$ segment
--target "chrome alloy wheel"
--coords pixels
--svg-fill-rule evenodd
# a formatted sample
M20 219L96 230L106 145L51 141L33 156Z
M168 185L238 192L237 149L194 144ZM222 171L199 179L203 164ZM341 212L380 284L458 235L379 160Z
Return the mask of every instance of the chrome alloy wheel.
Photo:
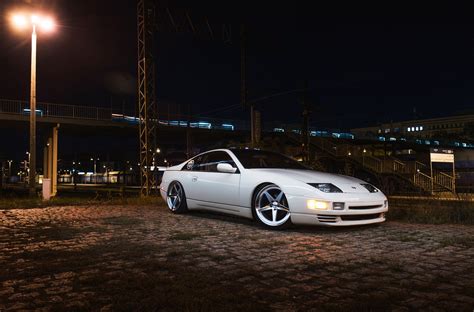
M280 226L284 224L289 220L290 216L290 212L287 200L282 190L278 186L271 184L262 188L257 194L255 198L255 211L257 216L262 223L271 227L276 227Z
M168 207L172 212L176 212L180 208L182 203L184 199L184 192L182 187L181 184L177 183L178 182L174 182L169 186L167 194L167 203Z

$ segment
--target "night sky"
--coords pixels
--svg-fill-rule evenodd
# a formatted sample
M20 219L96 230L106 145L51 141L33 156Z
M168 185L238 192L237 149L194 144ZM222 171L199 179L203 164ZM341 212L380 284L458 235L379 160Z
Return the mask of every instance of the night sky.
M348 128L417 117L424 118L455 114L472 110L474 98L474 27L469 8L461 5L418 7L391 1L391 7L331 2L331 6L311 6L289 1L279 4L274 1L258 1L259 5L235 1L222 1L217 5L207 1L157 1L161 28L156 37L157 91L161 113L170 102L172 110L185 112L189 104L193 113L212 116L245 118L247 114L237 105L240 101L240 68L239 23L246 22L248 30L247 56L248 99L252 99L301 88L305 79L309 81L309 97L314 106L313 126L317 128ZM132 112L135 108L136 58L136 0L71 1L67 0L31 1L55 14L60 26L55 34L38 36L38 101L109 107L119 111L124 107ZM7 12L23 1L0 0L0 98L28 99L29 59L30 55L29 34L13 32L8 26ZM198 19L204 15L216 23L232 23L233 33L231 44L171 31L166 25L166 6L176 13L185 7ZM301 93L295 92L259 102L264 120L300 121ZM212 114L215 109L228 106L229 110Z

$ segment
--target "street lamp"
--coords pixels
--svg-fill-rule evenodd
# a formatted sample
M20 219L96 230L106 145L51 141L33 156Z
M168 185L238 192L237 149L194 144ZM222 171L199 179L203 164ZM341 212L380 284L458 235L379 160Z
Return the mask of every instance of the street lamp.
M37 28L44 32L50 32L54 31L55 25L53 19L47 16L43 16L35 13L16 13L11 16L11 22L14 27L19 30L24 30L31 27L32 31L31 46L31 68L30 91L30 152L31 159L29 165L29 184L30 194L33 195L36 193L36 57L37 35Z
M8 162L9 169L8 170L8 177L11 178L11 174L12 176L11 171L11 165L13 161L14 160L10 160L6 161Z

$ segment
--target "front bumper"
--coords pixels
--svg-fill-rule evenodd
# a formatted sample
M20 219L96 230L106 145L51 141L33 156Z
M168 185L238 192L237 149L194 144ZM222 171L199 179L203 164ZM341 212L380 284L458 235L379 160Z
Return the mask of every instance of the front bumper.
M364 225L369 224L380 223L385 221L385 212L361 214L354 215L352 214L350 215L341 213L335 214L325 214L323 213L313 214L291 213L291 219L292 223L296 224L313 225L336 226L343 226ZM347 216L355 216L353 219Z
M309 209L306 205L307 197L290 197L289 201L291 212L291 221L295 224L315 225L338 226L346 226L370 224L383 222L386 220L385 215L388 210L388 205L385 196L379 194L375 196L369 195L357 198L351 198L345 197L334 198L333 201L327 201L329 206L332 207L333 202L344 202L344 209L340 210L335 210L331 209L325 210Z

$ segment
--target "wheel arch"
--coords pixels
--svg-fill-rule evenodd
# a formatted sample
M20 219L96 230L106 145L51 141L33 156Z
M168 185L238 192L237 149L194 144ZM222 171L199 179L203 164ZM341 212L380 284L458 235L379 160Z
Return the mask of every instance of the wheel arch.
M263 182L261 183L260 183L253 189L250 200L251 202L250 208L254 208L254 200L257 193L260 189L267 185L276 184L272 182Z
M188 210L188 206L187 202L188 200L187 198L185 189L182 183L177 179L174 179L170 180L167 186L166 195L166 203L168 206L169 209L168 199L170 190L170 185L177 184L179 184L180 188L181 188L184 201L184 209L179 209L181 210L176 212L179 213L181 213L186 211Z

